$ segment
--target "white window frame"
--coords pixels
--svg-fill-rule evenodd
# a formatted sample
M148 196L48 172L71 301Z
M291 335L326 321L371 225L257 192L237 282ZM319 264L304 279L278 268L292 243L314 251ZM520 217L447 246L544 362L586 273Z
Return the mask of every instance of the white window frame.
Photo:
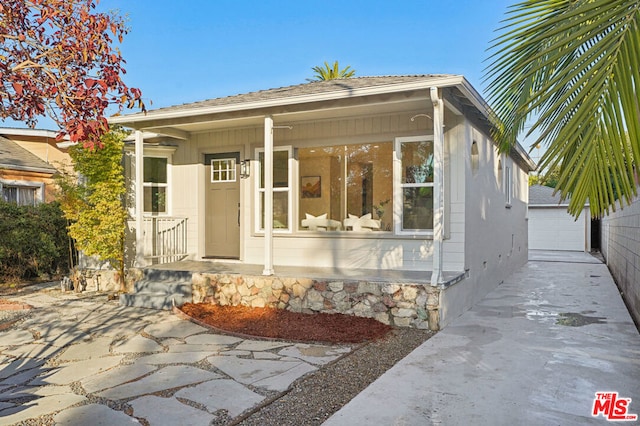
M406 230L402 229L403 217L403 189L414 187L429 187L433 188L434 197L438 189L435 184L435 182L423 183L418 184L414 183L409 184L401 182L402 176L402 154L401 147L402 143L430 141L434 144L434 156L435 154L435 143L433 135L421 135L423 136L397 137L394 140L393 155L393 182L394 212L394 233L397 235L415 235L434 236L434 230ZM439 166L434 161L434 168Z
M512 163L505 157L503 162L504 166L503 175L503 187L505 199L505 208L511 208L512 204L513 188Z
M229 157L227 158L211 159L210 161L211 169L210 182L215 184L216 183L232 183L237 181L237 175L236 166L238 165L235 157ZM228 162L230 159L232 162L232 167L228 167L223 171L227 171L227 176L233 175L233 178L228 178L224 180L220 179L221 180L214 180L214 162ZM220 169L219 171L221 172L224 170Z
M159 152L155 151L149 152L145 148L144 158L160 158L168 160L166 166L167 183L159 183L143 182L143 189L149 187L161 187L165 188L166 199L165 200L165 212L148 212L144 211L144 202L143 205L143 216L147 217L158 216L171 216L171 185L170 183L172 178L171 174L172 168L172 157L173 149L169 152ZM143 201L144 199L144 192L143 194Z
M4 187L11 187L32 189L35 190L34 199L34 206L39 204L44 201L44 183L40 182L29 181L15 180L10 180L0 179L0 197L4 198L3 193ZM18 205L25 205L20 203L20 201L18 198L17 202ZM17 197L19 198L20 193L18 190Z
M293 231L293 214L294 210L293 201L293 183L294 179L293 160L293 146L278 146L273 148L273 152L286 151L288 160L287 159L288 171L287 175L288 181L288 187L273 187L273 193L282 192L288 192L287 201L288 210L287 211L287 229L277 228L273 228L273 234L291 234ZM260 188L260 178L262 171L262 166L260 160L260 154L265 152L265 148L256 148L255 153L255 172L254 176L255 188L255 197L254 202L255 208L254 227L256 234L264 234L264 228L261 227L261 194L265 194L265 188Z

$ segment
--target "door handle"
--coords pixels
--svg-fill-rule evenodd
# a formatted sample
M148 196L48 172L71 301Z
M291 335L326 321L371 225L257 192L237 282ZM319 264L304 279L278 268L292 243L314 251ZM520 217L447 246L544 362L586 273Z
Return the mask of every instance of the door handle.
M240 227L240 203L238 203L238 212L237 219L238 227Z

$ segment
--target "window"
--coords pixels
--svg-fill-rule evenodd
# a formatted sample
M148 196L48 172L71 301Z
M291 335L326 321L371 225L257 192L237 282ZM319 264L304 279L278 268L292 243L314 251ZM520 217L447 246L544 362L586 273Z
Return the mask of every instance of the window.
M504 185L505 203L507 207L510 207L512 202L512 183L511 166L505 166L504 175Z
M211 183L220 182L236 182L236 158L226 158L224 159L211 159Z
M291 191L290 175L291 173L289 161L292 155L292 151L291 147L275 147L273 155L273 227L275 231L286 231L291 229L290 221ZM264 149L257 150L258 156L258 191L257 189L260 215L257 219L257 228L260 232L264 230L264 208L265 188L264 184L265 180L264 165Z
M168 175L167 171L168 159L165 157L144 157L144 212L155 214L165 214L168 212L167 205Z
M401 204L400 217L396 218L399 232L409 232L414 233L433 231L433 203L434 185L433 180L434 162L433 139L430 135L423 137L396 138L396 166L394 170L394 180L397 184L394 198Z
M37 195L39 187L22 186L16 185L2 185L2 196L4 201L24 206L28 205L31 206L35 206L38 199Z
M342 226L347 218L365 216L372 220L367 223L375 225L373 229L391 231L393 220L393 203L392 156L393 146L391 142L302 148L298 149L300 183L299 198L299 217L301 221L310 216L327 218L327 229L346 229Z

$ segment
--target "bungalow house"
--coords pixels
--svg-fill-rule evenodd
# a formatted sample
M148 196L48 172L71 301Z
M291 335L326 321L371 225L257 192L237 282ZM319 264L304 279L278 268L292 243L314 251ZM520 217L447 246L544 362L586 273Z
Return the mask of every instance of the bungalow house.
M0 187L3 200L17 203L23 205L33 205L40 202L47 202L52 200L54 196L53 190L54 184L53 176L57 171L57 167L70 164L70 159L66 151L66 147L59 147L56 141L56 132L45 130L7 128L0 128Z
M337 290L350 278L361 284L365 280L382 285L388 301L398 296L399 286L413 283L419 294L425 289L437 289L429 294L432 327L444 326L527 261L527 224L528 174L535 166L519 145L506 154L499 154L490 136L489 110L484 100L462 75L414 75L354 78L316 82L220 98L110 118L110 122L134 129L133 142L125 157L131 190L132 231L135 241L135 266L142 267L169 260L207 261L241 271L254 264L254 276L276 277L294 274L318 277L320 292L328 291L321 278L331 275ZM324 300L324 306L337 311L335 302ZM387 303L398 314L403 305ZM420 316L420 305L410 315ZM353 303L370 300L363 296Z

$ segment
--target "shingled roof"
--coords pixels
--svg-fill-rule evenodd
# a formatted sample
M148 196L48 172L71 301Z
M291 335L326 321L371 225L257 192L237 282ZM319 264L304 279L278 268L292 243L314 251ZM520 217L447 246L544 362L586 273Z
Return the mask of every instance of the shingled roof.
M533 185L529 187L529 205L532 206L538 205L555 206L568 206L570 200L561 200L560 194L559 192L554 195L555 189L546 186L538 185Z
M47 163L29 151L23 148L13 141L2 136L0 136L0 169L4 169L30 171L45 173L55 173L56 169L51 165Z
M184 109L191 109L203 107L212 107L290 98L294 97L365 88L423 81L435 78L445 78L455 76L447 74L427 74L423 75L385 76L361 77L354 77L346 79L337 79L322 81L316 81L295 85L252 92L173 106L153 110L154 112L177 111Z

